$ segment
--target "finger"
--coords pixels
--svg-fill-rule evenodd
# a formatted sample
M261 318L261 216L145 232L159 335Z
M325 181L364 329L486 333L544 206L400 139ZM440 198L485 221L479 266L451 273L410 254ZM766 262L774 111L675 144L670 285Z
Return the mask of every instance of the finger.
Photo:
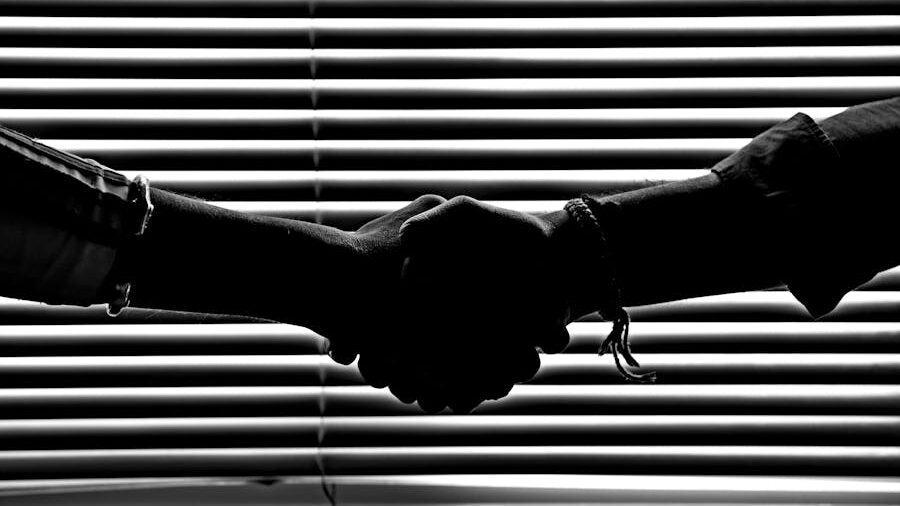
M478 201L466 196L458 196L442 204L410 217L402 224L399 230L401 242L405 247L414 248L416 244L428 242L428 237L436 233L440 234L437 229L454 228L458 225L459 216L466 208L478 206Z
M418 402L419 406L428 414L434 414L439 412L445 408L447 404L445 399L436 393L433 392L429 393L424 393L419 397Z
M503 398L507 396L511 391L514 386L514 383L501 383L503 384L498 384L491 388L486 394L487 399L494 400L498 400Z
M393 383L389 385L389 389L392 394L393 395L402 402L406 404L413 404L416 400L416 390L412 384L404 382L399 382L397 383Z
M390 365L384 357L369 353L365 353L360 355L358 366L361 374L366 382L376 388L384 388L390 383Z
M539 346L544 353L553 354L563 352L570 342L570 335L566 327L562 325L554 325L540 333L536 341L536 345Z
M358 233L364 233L372 230L386 228L394 230L399 230L403 223L409 219L421 213L429 210L446 202L446 199L437 195L430 194L420 196L410 203L403 207L397 210L374 219L365 224L356 231Z
M388 387L392 394L404 403L410 404L415 402L419 396L419 387L421 380L416 363L408 356L404 352L400 351L400 356L392 358L391 366L388 371L389 374Z
M510 353L509 360L514 362L508 365L512 372L511 378L512 382L524 382L534 377L540 369L540 358L534 348L528 348L518 352Z
M418 392L418 401L423 410L431 414L436 413L444 409L448 403L447 391L449 386L449 380L453 379L447 375L448 365L444 357L431 355L427 360L421 360L417 363L420 381ZM452 370L459 370L456 366Z
M426 194L418 197L410 203L393 213L396 217L403 219L404 222L417 215L446 203L447 199L439 195L433 194Z
M357 356L357 351L354 347L346 345L335 345L333 341L327 339L326 350L328 355L336 362L343 365L351 365Z
M463 394L462 392L457 392L452 399L448 399L448 405L455 414L465 414L470 412L485 400L484 397L470 393Z

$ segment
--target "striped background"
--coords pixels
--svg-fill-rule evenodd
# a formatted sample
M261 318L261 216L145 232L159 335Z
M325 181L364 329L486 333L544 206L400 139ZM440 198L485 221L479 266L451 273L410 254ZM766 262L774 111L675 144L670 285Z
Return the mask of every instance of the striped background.
M617 192L695 176L770 125L800 110L822 119L854 103L900 94L900 0L0 0L0 122L132 175L143 172L156 187L194 194L226 207L353 228L424 193L463 194L524 211L553 210L578 192ZM128 309L114 321L100 308L64 308L0 298L0 503L7 504L172 504L325 503L320 473L336 488L337 503L742 503L900 503L900 269L849 295L834 314L813 323L787 292L778 290L698 299L634 309L633 345L643 363L660 373L660 385L622 384L610 360L593 355L610 326L590 319L570 325L574 341L564 354L543 357L538 377L468 416L427 415L363 384L357 370L320 356L321 338L305 329L234 318Z

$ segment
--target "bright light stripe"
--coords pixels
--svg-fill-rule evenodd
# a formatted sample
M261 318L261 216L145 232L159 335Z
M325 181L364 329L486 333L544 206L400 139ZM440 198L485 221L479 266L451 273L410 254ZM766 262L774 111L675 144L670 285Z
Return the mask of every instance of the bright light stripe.
M676 305L681 304L702 305L707 303L740 305L741 304L785 304L800 305L789 292L757 291L755 292L745 292L694 298L659 304L663 305ZM900 291L853 291L844 296L841 303L866 304L900 303Z
M127 29L154 29L179 30L191 34L201 31L219 32L225 30L267 30L308 30L314 20L307 18L240 18L218 17L94 17L20 16L0 16L0 29L31 29L92 30L103 29L119 31ZM859 18L858 23L887 23L883 26L893 26L889 19L879 20L880 16L853 16ZM856 26L852 21L842 20L843 16L836 16L825 23L838 23L838 27L850 22L849 26ZM895 22L900 26L900 18ZM811 16L810 21L817 17Z
M28 89L35 90L102 91L131 90L244 90L248 91L287 90L305 91L311 89L313 80L280 79L108 79L54 78L1 78L0 83L0 90ZM321 79L315 82L321 83Z
M890 446L865 447L849 446L760 446L756 447L740 446L626 446L461 446L457 447L439 446L421 447L309 448L282 447L264 448L244 448L240 447L203 449L170 448L160 449L45 450L0 451L0 460L10 462L17 460L78 460L82 458L94 459L141 458L176 461L180 458L232 458L239 462L241 458L290 457L304 458L312 456L318 451L331 458L372 456L425 457L437 459L444 457L485 455L492 456L526 457L540 454L545 455L649 457L659 456L730 457L734 459L760 457L852 458L900 458L900 447Z
M556 427L609 428L632 427L636 430L672 427L704 427L717 428L738 427L754 429L804 427L814 430L818 428L838 428L855 425L900 427L900 416L816 415L670 415L660 414L655 416L635 415L486 415L467 417L450 417L441 415L393 416L343 416L330 418L324 421L329 430L395 429L399 432L411 429L443 431L459 428L465 431L499 429L510 427L534 428L535 432ZM321 422L315 417L232 416L228 417L173 417L117 418L37 419L12 419L0 420L0 430L30 430L57 434L62 429L80 430L109 428L127 430L180 429L202 428L225 429L286 429L318 426Z
M209 427L214 428L284 428L318 426L320 422L317 418L305 417L161 417L157 418L88 418L66 419L28 419L0 420L0 432L7 430L36 430L52 432L67 428L75 430L94 429L129 429L134 430L159 428L164 429L183 429ZM838 420L847 419L850 424L857 418L860 423L886 421L889 417L879 421L876 417L832 417ZM808 417L811 423L818 417ZM827 417L820 422L829 423ZM783 423L793 423L786 419ZM369 417L362 417L364 422ZM795 423L802 423L801 419ZM506 417L496 417L501 419ZM377 424L377 420L372 421Z
M675 344L680 338L701 336L720 337L723 343L727 343L730 334L749 335L785 335L809 337L812 343L817 336L848 335L848 347L852 347L852 336L856 334L884 333L889 334L900 333L900 322L830 322L826 321L810 322L737 322L701 321L699 322L633 322L630 329L630 336L634 338L669 337ZM568 325L569 332L574 335L593 334L606 334L609 330L610 323L602 322L573 322ZM0 334L2 334L4 327L0 327Z
M188 336L192 338L222 338L246 336L250 339L265 337L305 338L318 335L312 331L300 326L274 323L228 324L157 324L149 325L115 324L46 325L0 325L0 339L11 336L19 336L37 340L61 337L76 339L84 337L97 338L121 338L126 341L134 339L173 336ZM900 322L715 322L633 322L630 335L637 338L664 336L675 341L681 337L698 336L721 336L723 341L727 342L729 334L751 335L788 334L813 338L817 336L867 333L900 333ZM567 325L571 334L591 334L608 332L609 322L574 322Z
M627 399L642 399L689 398L701 400L785 400L798 399L823 401L838 399L851 401L871 399L900 402L900 385L858 384L659 384L648 385L634 384L586 385L565 385L516 385L508 400L513 401L522 396L554 399L562 396L620 400ZM188 402L201 399L232 400L238 405L245 399L291 400L299 396L318 396L323 389L327 396L338 398L362 397L391 398L390 392L365 386L217 386L149 387L102 387L24 388L0 389L0 401L38 401L124 398L149 401L167 399L181 400Z
M206 62L213 63L223 61L252 62L257 60L291 62L321 59L321 63L355 62L424 61L439 61L445 59L474 63L496 61L529 63L576 62L581 61L598 63L702 61L711 65L746 60L770 60L774 62L799 62L810 59L825 63L829 60L852 60L863 58L900 59L900 45L883 46L776 46L754 47L670 47L564 48L392 49L326 49L278 48L104 48L50 47L0 47L0 57L8 62L40 62L44 59L67 59L76 62L111 61L124 64L145 62Z
M494 185L507 185L511 188L530 183L534 185L567 183L571 184L584 183L595 187L599 184L635 184L651 181L661 183L699 177L710 173L705 169L662 169L536 170L435 170L431 171L401 170L271 171L176 171L158 171L154 170L134 171L119 171L132 178L140 174L146 177L156 186L167 186L183 184L198 185L213 191L226 186L264 184L278 185L295 184L314 184L327 189L329 184L402 189L406 187L426 187L430 184L444 184L470 187L477 184Z
M342 202L298 203L310 205L303 207L291 202L271 202L272 206L263 206L264 203L218 202L222 207L239 209L252 206L259 212L261 207L268 207L262 211L295 211L300 210L311 213L318 211L325 212L350 212L362 209L368 212L389 212L405 205L407 202L384 201L386 202ZM682 301L662 303L656 306L692 305L700 307L707 305L731 305L738 307L745 304L752 305L792 306L800 307L799 303L787 291L760 291L701 297ZM868 305L900 304L900 291L853 291L844 296L841 304ZM520 201L513 204L509 202L488 201L488 203L526 212L547 212L560 209L564 201ZM36 302L0 297L0 308L7 309L23 308L54 307ZM655 306L642 306L642 308L651 308ZM102 306L91 306L98 308Z
M409 203L408 201L383 201L361 202L334 201L310 202L276 201L256 201L252 202L236 201L216 201L209 204L237 211L261 214L287 214L310 215L317 212L328 213L371 215L383 215L401 208ZM564 206L565 201L526 201L484 201L490 204L530 213L544 213L559 210Z
M655 366L676 370L683 366L709 366L736 367L749 366L802 368L807 365L810 372L833 367L840 368L847 366L895 367L900 365L900 354L868 353L843 353L839 354L807 353L766 353L640 353L640 359L642 366L651 368ZM599 362L596 353L580 353L578 354L558 354L541 356L542 368L557 367L564 369L568 367L590 367Z
M386 90L462 90L471 91L504 89L524 91L530 90L568 92L589 90L674 91L685 89L710 90L783 89L823 89L835 88L843 90L861 90L900 86L900 76L827 76L823 77L768 77L654 78L537 78L461 79L373 79L362 82L352 79L319 79L314 82L318 89L352 90L357 89ZM13 79L0 80L0 89L5 82ZM311 83L308 79L298 82Z
M76 324L72 325L0 325L0 353L11 356L51 356L60 354L60 345L67 355L80 348L82 353L90 353L99 346L113 347L113 351L102 355L119 355L138 354L150 346L154 354L167 355L182 353L181 349L202 346L212 354L220 354L222 345L238 345L247 354L272 354L272 346L291 346L294 354L309 354L322 353L322 337L313 331L300 327L278 324L157 324L151 325ZM787 344L799 351L837 353L858 350L865 345L867 352L881 353L891 351L870 348L881 345L889 346L890 340L900 338L900 323L888 322L634 322L631 328L631 342L639 346L666 346L664 353L683 351L683 347L712 346L700 352L732 353L731 347L737 347L733 353L744 353L748 343L757 343L761 351L767 350L765 343ZM587 347L597 348L611 330L608 322L576 322L567 325L571 340L567 353L585 352ZM17 351L3 353L4 349Z
M285 31L306 30L314 25L317 29L368 33L401 30L435 30L461 32L480 31L499 32L568 30L591 33L605 31L621 32L652 31L687 33L709 31L727 31L739 34L743 30L769 30L811 31L826 29L866 30L900 28L900 15L828 15L824 16L732 16L710 17L629 17L485 18L290 18L168 17L141 18L129 17L74 17L6 16L0 17L0 29L45 29L90 30L154 29L177 30L192 33L199 31L248 30Z
M476 170L392 171L388 170L354 171L192 171L119 171L132 178L139 174L143 175L156 185L187 184L208 184L213 191L219 185L263 183L305 183L316 180L319 184L336 183L356 183L360 186L381 183L394 183L400 185L436 182L485 183L489 184L557 181L595 183L599 182L626 183L637 181L675 181L704 175L710 172L704 169L690 170L669 169L587 170Z
M36 368L100 367L146 366L163 368L185 366L193 366L250 367L266 366L281 367L288 366L311 367L320 365L339 366L326 355L170 355L164 356L142 355L140 356L88 356L66 357L0 357L0 368Z
M4 475L21 479L58 475L83 477L135 475L140 477L145 472L155 475L190 476L261 474L265 476L299 475L318 476L320 458L328 459L331 472L349 474L356 472L419 470L415 472L439 471L443 473L480 469L498 471L511 465L546 470L557 464L576 467L582 470L615 469L618 463L638 468L648 466L649 471L657 466L674 471L695 466L721 473L725 470L755 474L768 469L784 470L786 466L796 473L812 468L831 474L840 468L888 475L900 456L900 446L861 447L832 446L826 447L657 446L593 446L585 447L563 446L533 447L440 447L407 448L298 448L294 447L190 449L178 448L151 449L59 450L12 451L0 452L0 460L9 472Z
M0 57L11 61L22 60L39 60L45 58L61 58L75 60L113 60L124 63L131 61L138 62L145 60L154 61L170 61L174 62L191 61L276 59L290 60L309 59L315 51L317 55L321 50L286 48L129 48L108 47L98 48L63 47L0 47Z
M258 122L268 120L310 120L314 118L325 120L333 119L348 120L388 120L395 119L399 121L452 119L476 121L480 119L503 120L529 120L548 121L564 119L632 121L681 120L696 123L715 120L752 121L781 121L801 110L816 119L823 119L844 111L845 107L796 107L747 108L657 108L623 109L462 109L440 110L335 110L213 109L0 109L0 121L44 119L49 120L89 120L131 122L161 120L176 121L225 120Z
M52 325L0 325L0 340L11 335L26 337L30 339L43 339L63 336L75 339L82 337L97 338L114 338L133 339L159 337L174 335L187 335L198 338L226 338L236 336L305 338L318 335L306 328L292 325L271 323L251 324L239 324L176 324L142 325L116 324Z
M15 90L122 91L144 90L149 91L203 90L218 91L292 91L305 92L314 88L324 93L330 89L342 91L362 90L381 91L431 91L454 90L464 91L497 90L558 92L562 94L567 92L593 90L602 91L663 91L696 90L723 91L768 89L785 90L866 90L900 86L900 76L881 76L770 77L654 78L509 78L487 79L371 79L367 80L343 79L146 79L108 78L0 78L0 90Z
M708 476L686 475L601 475L531 474L527 475L505 474L486 475L368 476L336 476L328 478L341 485L365 484L444 486L465 488L469 487L584 490L687 491L753 492L768 491L791 492L831 492L840 493L873 492L900 493L900 480L893 478L795 477L773 476Z
M653 306L642 306L640 310L666 310L677 311L685 309L704 310L720 309L724 306L731 306L731 309L739 309L743 306L754 307L768 306L773 309L795 308L802 313L802 305L787 291L763 291L730 294L696 298L683 301L664 303ZM900 291L853 291L844 296L838 310L845 306L866 307L900 307ZM322 202L318 210L313 202L302 213L297 210L297 214L312 214L316 212L358 212L360 207L359 203L338 202ZM0 297L0 309L17 311L29 309L41 309L53 311L55 307L35 302ZM556 202L554 206L538 201L524 204L533 204L534 208L527 205L508 207L527 212L547 212L561 208L564 202ZM399 207L401 203L393 202L370 203L366 213L386 213ZM294 212L298 209L291 203L275 202L281 206L274 206L261 210L272 213L289 211ZM91 308L74 308L78 311L102 310L103 306L91 306ZM377 206L384 203L383 209ZM244 206L233 206L239 208Z
M341 367L325 355L141 355L135 356L22 357L0 357L0 368L20 370L30 368L50 369L110 367L114 368L147 366L157 368L186 366L191 367L258 367L262 366L283 367L289 366L306 367L321 365ZM792 368L810 366L816 370L837 367L851 366L894 367L900 366L900 354L868 353L846 353L840 354L802 353L641 353L641 362L647 367L659 366L677 370L681 365L686 367L711 365L732 366L751 366L755 365ZM597 358L596 353L545 355L542 359L542 367L600 367L607 368L613 365Z
M426 151L447 152L471 150L489 152L524 153L551 150L572 150L594 152L610 151L615 152L627 151L644 152L665 151L733 151L747 144L752 139L746 138L664 138L646 139L627 138L623 139L454 139L400 140L252 140L244 139L201 140L173 139L40 139L44 143L58 149L79 152L100 152L107 153L146 150L157 152L176 151L207 152L221 150L233 151L237 150L285 152L340 151L364 150L391 153L407 151Z
M248 480L217 478L125 478L123 479L61 479L39 480L0 480L0 497L13 497L71 493L107 492L130 491L151 489L198 486L215 487L228 486L240 483L246 484Z
M439 475L389 475L329 476L329 481L350 494L356 486L364 489L374 486L383 488L378 498L383 501L389 497L387 491L394 491L397 498L408 498L413 491L427 492L435 488L456 488L454 498L462 492L469 492L474 499L479 489L511 489L511 494L506 500L481 498L480 504L510 504L519 490L530 493L541 490L610 492L625 491L645 492L660 494L668 492L729 493L765 493L808 494L827 493L856 495L861 494L900 494L900 480L893 478L863 477L713 476L681 475L617 475L601 474L583 475L561 474L477 474ZM205 487L214 495L221 488L246 488L256 477L179 478L75 479L43 480L0 480L0 494L8 490L11 495L39 495L78 492L132 490L183 487ZM320 487L321 477L283 477L280 487L303 486ZM610 498L604 494L590 498L599 503ZM553 504L573 504L557 496ZM581 497L577 504L581 504L589 498ZM674 501L679 496L664 496ZM658 499L659 495L654 495L647 500ZM293 497L306 497L299 493Z
M66 388L26 388L0 389L0 399L5 400L79 399L86 398L101 399L125 397L138 400L148 400L168 398L175 399L231 399L269 397L290 397L306 395L317 395L323 386L244 386L236 385L225 387L199 387L195 386L173 387L109 387L87 388L82 387ZM900 385L894 390L871 392L877 394L900 395ZM851 388L852 395L865 395L864 391L859 393L856 387L865 387L861 385L843 385ZM357 389L361 391L379 391L367 386Z
M704 31L726 31L739 34L741 30L806 30L842 28L858 30L900 27L900 15L854 15L832 16L729 16L707 17L640 17L494 18L315 18L315 28L371 33L383 30L420 30L435 29L467 32L475 30L514 32L518 30L551 31L569 30L586 32L611 31L624 33L650 30L675 31L682 35Z

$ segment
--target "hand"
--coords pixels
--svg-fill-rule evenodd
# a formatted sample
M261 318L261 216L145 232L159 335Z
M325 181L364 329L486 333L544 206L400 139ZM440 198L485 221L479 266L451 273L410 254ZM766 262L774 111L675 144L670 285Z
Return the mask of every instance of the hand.
M354 232L339 232L345 245L341 250L346 252L341 260L339 277L333 281L333 291L323 295L324 300L312 328L329 339L328 354L337 362L349 365L363 349L370 354L382 354L393 348L403 330L401 317L406 311L400 283L400 275L404 258L401 249L399 229L406 220L445 202L444 198L434 195L426 195L418 198L407 206L371 221Z
M389 376L378 379L380 383L390 385L395 395L408 402L416 399L426 411L436 411L447 405L456 411L467 411L486 399L504 397L515 383L529 379L537 372L539 361L535 346L550 352L560 352L569 341L565 326L572 314L566 299L566 261L557 234L565 220L565 212L538 217L488 205L467 197L458 197L409 219L400 230L402 245L407 256L402 271L408 295L412 294L405 312L405 324L419 326L419 334L399 347L391 362L385 355L361 356L360 366L363 371L389 371Z

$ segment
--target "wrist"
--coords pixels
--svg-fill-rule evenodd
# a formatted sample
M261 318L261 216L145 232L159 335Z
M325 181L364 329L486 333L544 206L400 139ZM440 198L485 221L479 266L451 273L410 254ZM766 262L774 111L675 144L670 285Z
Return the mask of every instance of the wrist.
M255 273L265 284L258 296L267 301L266 305L272 309L263 317L281 322L304 326L322 334L337 320L346 317L346 312L353 309L353 288L359 283L360 273L364 271L365 255L357 246L351 233L331 228L298 221L286 224L289 241L282 245L283 251L269 262L258 262L254 269Z
M585 315L598 311L601 307L594 287L600 286L603 281L599 271L603 261L585 239L585 233L570 213L564 209L542 216L552 225L551 240L555 252L554 256L561 288L565 293L569 315L568 322L574 321Z

